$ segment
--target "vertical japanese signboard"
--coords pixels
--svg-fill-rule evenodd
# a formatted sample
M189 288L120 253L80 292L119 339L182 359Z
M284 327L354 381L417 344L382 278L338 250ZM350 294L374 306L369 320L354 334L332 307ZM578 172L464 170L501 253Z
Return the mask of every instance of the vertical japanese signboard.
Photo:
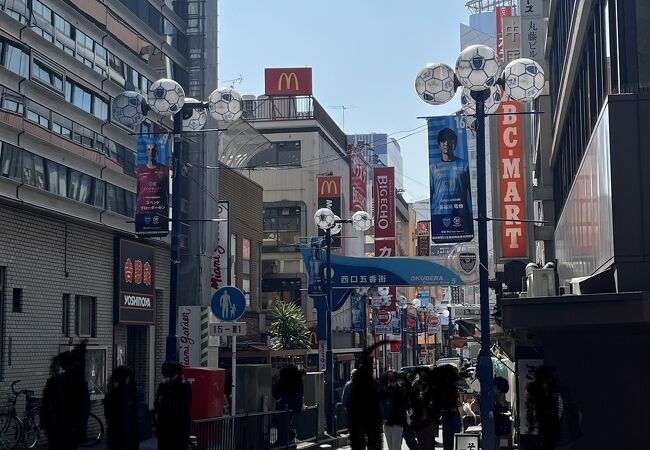
M503 17L502 20L503 48L504 53L503 58L504 64L507 64L513 60L521 58L521 17L517 16L513 16L509 17Z
M395 238L395 196L394 173L394 167L376 167L373 171L373 192L374 210L375 238Z
M375 230L375 257L389 257L396 256L395 225L396 217L395 200L394 167L376 167L373 171L373 207ZM396 311L396 287L390 287L389 294L391 301L387 309L389 311Z
M544 64L544 52L546 32L545 25L543 7L543 0L520 0L520 6L522 33L522 57L531 59L541 64Z
M116 323L132 325L151 325L155 323L155 273L154 250L151 246L125 239L116 239L116 263L115 272L117 285L116 314Z
M349 146L350 168L350 211L353 213L359 211L367 211L367 194L368 172L368 167L362 155L357 150L355 146Z
M318 209L323 208L329 208L336 215L340 217L342 213L341 208L341 176L320 176L317 178L318 200ZM341 248L341 241L340 234L332 236L332 248ZM319 236L324 236L324 231L319 229Z
M431 243L430 226L430 221L419 221L417 224L417 256L429 256L430 254Z
M506 219L497 225L501 228L500 235L501 241L500 256L504 259L526 259L528 255L528 240L525 222L520 221L526 219L526 201L525 170L523 148L523 116L518 114L522 111L521 103L510 100L503 100L500 106L501 115L497 116L498 128L498 175L499 179L498 188L498 209L501 218Z
M135 231L138 236L157 237L163 237L168 234L169 198L169 172L168 161L169 155L168 140L169 134L162 134L158 136L140 135L138 139L136 161L136 177L137 187L135 211Z
M503 60L504 56L503 35L502 18L508 16L512 15L512 6L507 6L503 7L496 7L496 25L497 55L500 60Z

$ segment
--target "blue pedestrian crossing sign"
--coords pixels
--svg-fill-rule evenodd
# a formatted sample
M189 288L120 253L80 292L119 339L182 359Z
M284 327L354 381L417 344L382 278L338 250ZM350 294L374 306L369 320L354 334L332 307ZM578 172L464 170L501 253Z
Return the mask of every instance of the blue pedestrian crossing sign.
M241 317L244 314L246 306L246 302L244 294L240 289L230 286L222 287L214 293L211 300L211 310L216 317L223 321L235 321Z

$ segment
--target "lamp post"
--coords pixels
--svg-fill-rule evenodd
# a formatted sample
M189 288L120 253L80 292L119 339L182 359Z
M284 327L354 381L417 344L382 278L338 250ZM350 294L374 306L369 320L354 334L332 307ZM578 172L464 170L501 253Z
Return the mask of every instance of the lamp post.
M493 370L490 349L490 320L488 278L487 235L487 216L485 148L485 116L496 112L504 89L506 95L515 101L532 101L540 95L544 87L544 76L541 67L535 62L529 59L518 59L511 62L506 66L500 79L500 65L496 52L485 45L472 45L461 52L456 63L456 71L443 64L428 64L417 76L415 85L418 95L427 103L434 105L444 104L452 99L458 87L464 86L462 101L465 115L475 115L477 173L478 221L480 300L481 314L481 349L478 362L478 373L481 391L482 449L487 450L495 450L497 446L494 424Z
M181 207L182 191L181 174L184 164L183 160L182 133L200 132L207 121L207 111L218 121L230 122L238 119L242 113L242 100L238 92L228 88L218 88L210 94L208 101L200 101L186 96L182 87L174 80L163 78L151 84L147 98L137 92L126 91L116 97L113 102L112 115L113 119L125 126L135 127L142 123L150 110L164 117L172 116L173 122L172 134L175 138L172 153L172 184L170 268L169 318L165 357L167 361L177 361L177 338L176 334L178 294L178 266L180 262L180 249L179 240L181 221ZM139 214L147 214L147 212L136 210L136 235ZM164 230L155 236L166 236L168 232ZM158 217L161 215L159 211L152 214ZM212 221L217 219L206 219Z
M325 274L326 312L325 318L326 338L326 362L325 385L325 404L327 431L330 436L336 436L334 417L334 370L332 340L332 309L331 264L331 255L332 235L338 234L341 230L344 223L351 223L356 230L364 232L368 230L372 224L371 216L365 211L358 211L353 214L351 219L342 219L337 216L328 208L321 208L314 214L314 222L325 234L326 259Z

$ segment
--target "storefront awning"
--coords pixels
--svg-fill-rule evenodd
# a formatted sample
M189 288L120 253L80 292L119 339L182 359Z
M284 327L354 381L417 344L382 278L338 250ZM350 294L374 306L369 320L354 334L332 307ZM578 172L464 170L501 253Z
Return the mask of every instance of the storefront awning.
M622 293L577 295L531 298L505 299L501 301L503 326L506 330L581 327L643 325L650 325L650 292L628 292Z

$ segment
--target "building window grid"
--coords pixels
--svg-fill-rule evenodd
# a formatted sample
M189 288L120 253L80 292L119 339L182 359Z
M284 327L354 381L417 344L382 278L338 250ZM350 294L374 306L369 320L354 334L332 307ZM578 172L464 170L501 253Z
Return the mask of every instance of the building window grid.
M127 217L132 217L134 213L134 193L110 184L73 169L43 158L13 145L0 141L0 175L49 192L96 207L108 210Z

